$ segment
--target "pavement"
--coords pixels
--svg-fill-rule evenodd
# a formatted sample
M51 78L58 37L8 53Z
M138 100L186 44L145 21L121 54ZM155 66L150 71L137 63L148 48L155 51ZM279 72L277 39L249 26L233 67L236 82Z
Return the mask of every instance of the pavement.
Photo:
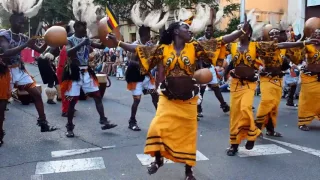
M70 139L65 137L65 130L66 118L61 117L60 103L53 105L45 104L46 115L51 124L58 126L59 130L49 133L41 133L39 128L36 124L37 113L32 103L27 106L21 105L17 102L13 102L8 106L9 110L6 114L5 128L6 132L5 143L0 149L0 180L146 180L184 180L184 168L183 164L167 163L159 169L158 173L151 176L147 174L146 166L151 160L148 156L142 155L147 131L155 112L150 96L143 97L138 110L137 118L142 131L134 132L128 129L128 122L132 100L131 93L126 90L126 82L111 78L112 86L108 88L103 99L106 113L110 120L118 124L116 128L106 131L101 131L99 123L99 117L95 109L94 101L90 99L78 103L76 107L75 128L75 138ZM266 138L258 140L254 149L249 152L241 148L238 156L230 157L226 155L226 149L229 145L229 115L223 113L217 100L212 91L207 91L203 101L204 117L199 122L198 139L197 166L193 169L198 180L303 180L320 180L320 158L320 122L314 121L312 125L312 131L306 132L300 131L297 126L297 109L287 107L284 99L281 103L277 130L283 134L283 138ZM40 85L41 83L40 75L36 66L28 65L27 68ZM256 96L254 104L257 109L260 97ZM229 102L229 93L223 93L224 98ZM43 98L46 102L45 92L42 92ZM42 85L43 91L46 86Z

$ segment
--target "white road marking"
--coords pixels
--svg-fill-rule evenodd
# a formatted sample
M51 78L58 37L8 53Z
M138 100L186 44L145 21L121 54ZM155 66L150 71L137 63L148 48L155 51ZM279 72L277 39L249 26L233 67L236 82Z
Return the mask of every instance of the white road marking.
M253 149L251 150L246 150L245 147L239 147L239 151L237 155L240 157L246 157L261 156L268 155L285 154L292 153L292 152L285 149L281 147L274 144L268 144L266 145L255 145Z
M264 137L264 139L280 144L291 148L297 150L310 154L315 156L320 157L320 150L318 150L302 146L289 143L280 141L278 140L271 139Z
M104 161L102 157L98 157L94 158L76 159L58 161L40 162L38 162L36 166L36 170L35 174L37 175L44 174L61 173L66 172L83 171L94 170L105 169L105 166Z
M139 160L143 166L145 166L150 165L153 161L154 163L155 158L150 156L151 155L143 154L138 154L136 155ZM209 160L208 158L199 151L197 151L196 154L196 161L202 161ZM164 161L164 163L174 163L174 162L165 158Z
M32 175L31 178L31 180L43 180L43 175Z
M117 147L115 146L105 146L101 148L93 148L79 149L67 150L55 151L51 152L52 157L55 158L70 156L76 155L83 154L96 151L100 151L106 149L111 149Z

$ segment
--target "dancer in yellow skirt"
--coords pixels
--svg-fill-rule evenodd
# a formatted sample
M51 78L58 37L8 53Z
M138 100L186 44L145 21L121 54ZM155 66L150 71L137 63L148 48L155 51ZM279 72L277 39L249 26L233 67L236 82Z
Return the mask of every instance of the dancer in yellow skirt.
M154 174L163 164L164 157L173 161L186 164L185 174L187 180L195 180L191 167L196 165L197 125L197 104L199 89L199 85L193 78L194 73L198 59L206 61L211 64L216 65L221 46L225 43L232 42L246 32L249 26L247 22L242 26L241 30L229 35L215 39L200 42L194 41L190 42L192 35L191 31L196 29L202 31L205 27L207 21L210 21L210 14L209 17L200 17L202 21L198 20L199 16L195 16L191 26L183 22L176 22L171 24L168 29L163 32L158 46L149 47L138 45L132 45L117 41L112 34L108 37L124 49L133 52L137 51L143 72L149 71L156 66L164 66L164 73L160 75L166 77L160 86L160 95L157 112L150 126L144 151L145 153L155 157L155 161L148 166L148 170L149 174ZM207 15L207 4L204 9Z
M257 115L256 124L259 129L262 130L266 127L267 131L266 134L269 136L282 137L282 135L274 130L277 124L278 109L281 101L283 81L284 71L290 68L290 63L286 57L295 61L295 58L301 58L300 54L298 54L298 57L294 57L295 53L291 53L296 49L289 50L276 48L275 43L287 41L285 39L281 39L280 34L280 29L276 28L271 25L267 25L263 30L264 34L263 36L264 42L257 43L258 45L257 53L259 54L259 58L263 60L264 64L264 68L260 74L260 78L261 100L258 108Z
M238 151L238 147L242 140L246 139L247 141L245 148L249 150L253 149L256 138L260 135L261 131L255 124L252 108L256 86L257 77L256 70L263 66L263 61L257 56L265 57L273 55L278 49L291 48L303 46L303 43L297 43L255 42L251 41L253 31L251 27L250 30L246 35L241 36L238 43L232 43L228 46L232 56L232 61L227 70L234 69L230 74L233 78L231 83L230 90L231 94L230 101L231 108L230 113L230 142L231 146L227 151L227 155L234 156ZM266 79L262 78L263 85ZM312 42L305 42L309 44ZM275 61L276 65L277 61Z
M316 45L306 45L305 50L307 62L307 66L302 68L301 79L301 90L299 98L298 113L298 118L299 120L298 125L300 130L306 131L310 130L308 126L315 118L320 119L320 104L318 103L320 100L320 45L318 44ZM305 31L305 35L320 41L320 18L311 18L306 22ZM299 65L299 62L294 63Z

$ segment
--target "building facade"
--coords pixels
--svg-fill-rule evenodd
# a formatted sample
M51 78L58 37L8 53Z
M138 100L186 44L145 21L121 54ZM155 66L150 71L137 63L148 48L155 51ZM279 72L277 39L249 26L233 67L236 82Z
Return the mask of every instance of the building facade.
M257 21L261 22L265 22L269 20L269 15L271 12L274 16L277 22L279 22L284 14L287 14L289 22L295 22L297 25L294 31L297 34L302 34L303 32L304 24L307 19L311 17L320 17L320 0L246 0L246 12L251 11L249 10L254 9L257 16ZM125 41L132 42L138 38L137 28L134 24L129 25L125 22L121 22L121 32L123 35ZM218 28L222 30L226 28L230 19L227 17L222 19L221 23L219 24ZM218 2L225 6L229 3L227 0L219 0ZM231 0L231 4L232 3L240 3L241 0ZM173 21L172 17L167 24L166 22L166 27Z

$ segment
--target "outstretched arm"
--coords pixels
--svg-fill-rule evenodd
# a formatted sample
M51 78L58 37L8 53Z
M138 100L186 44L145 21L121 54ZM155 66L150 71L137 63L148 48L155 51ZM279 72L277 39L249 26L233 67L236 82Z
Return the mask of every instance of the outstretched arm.
M99 43L91 42L91 46L94 48L100 49L104 49L106 47L101 43Z
M67 52L68 56L72 56L74 54L78 51L79 51L82 46L87 45L91 42L90 41L89 39L84 39L82 42L75 46L72 46L70 42L68 42L67 48Z
M302 48L306 45L316 44L314 45L320 44L320 41L317 39L311 39L309 40L297 42L288 42L278 43L278 48L281 49L287 49L299 47Z
M0 45L3 50L4 50L2 54L1 55L5 57L8 57L13 56L19 53L24 49L29 46L26 44L28 43L23 44L20 46L13 48L9 49L10 44L8 43L7 39L3 38L5 37L0 37Z
M117 42L119 45L119 47L123 48L123 49L133 53L136 52L136 49L138 45L136 44L130 44L122 42L119 43L119 41Z
M245 19L243 24L238 27L240 28L236 31L228 35L223 36L222 38L224 42L225 43L227 44L232 42L234 41L244 34L248 33L250 28L250 19L248 22L247 17L245 13Z
M114 44L122 48L127 51L134 53L136 52L136 49L138 45L136 44L131 44L125 43L121 41L119 41L117 40L115 35L111 34L108 34L107 39L110 39L113 43Z

